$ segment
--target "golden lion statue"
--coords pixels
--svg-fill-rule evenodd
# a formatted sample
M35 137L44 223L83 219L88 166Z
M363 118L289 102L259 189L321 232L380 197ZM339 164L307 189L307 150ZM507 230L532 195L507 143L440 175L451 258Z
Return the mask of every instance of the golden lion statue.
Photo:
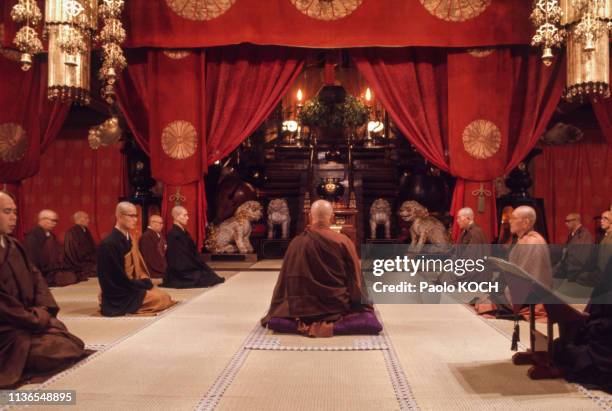
M218 254L239 252L244 254L251 253L254 251L249 239L252 229L251 223L258 220L262 217L262 205L256 201L247 201L238 207L233 217L227 219L217 226L213 225L210 226L208 235L205 243L208 250L212 253Z
M445 227L438 219L429 215L427 208L415 201L404 201L397 213L404 222L411 223L410 231L411 237L411 246L416 246L417 250L421 249L423 245L427 243L437 245L446 245L450 244Z

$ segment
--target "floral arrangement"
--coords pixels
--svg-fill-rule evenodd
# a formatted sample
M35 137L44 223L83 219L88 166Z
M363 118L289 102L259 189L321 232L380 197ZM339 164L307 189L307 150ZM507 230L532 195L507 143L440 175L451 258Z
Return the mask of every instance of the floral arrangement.
M317 98L307 101L299 114L299 118L302 124L307 126L325 128L346 128L359 127L365 124L369 118L370 110L363 102L351 95L347 95L345 101L341 103L330 105L323 103Z

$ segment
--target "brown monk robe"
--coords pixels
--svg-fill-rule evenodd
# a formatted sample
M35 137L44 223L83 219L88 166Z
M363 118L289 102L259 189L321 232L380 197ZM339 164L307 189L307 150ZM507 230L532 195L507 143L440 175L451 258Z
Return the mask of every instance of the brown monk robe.
M143 233L139 241L139 250L150 273L152 278L162 278L166 275L167 264L165 255L166 255L167 244L165 239L161 232L163 227L163 221L161 216L150 216L148 229Z
M39 225L26 234L25 239L25 246L28 256L34 264L40 271L47 282L48 286L65 286L79 282L77 275L66 266L63 257L62 249L57 239L53 233Z
M38 271L27 258L25 251L17 241L5 235L13 231L16 220L16 206L7 194L0 193L0 388L12 388L29 381L34 382L67 368L88 354L84 349L84 343L78 338L68 332L64 324L56 318L59 309L44 280Z
M64 238L64 261L68 267L77 274L79 280L84 281L97 275L96 266L96 246L90 231L87 227L90 219L86 213L79 211L74 215L75 225L66 231Z
M325 222L313 222L307 230L293 239L288 247L273 294L269 311L261 321L263 327L274 318L298 319L298 332L313 337L328 337L334 334L334 323L351 314L373 310L370 305L362 304L363 294L361 276L360 261L353 243L347 236L332 231ZM313 210L317 205L318 201L312 204Z

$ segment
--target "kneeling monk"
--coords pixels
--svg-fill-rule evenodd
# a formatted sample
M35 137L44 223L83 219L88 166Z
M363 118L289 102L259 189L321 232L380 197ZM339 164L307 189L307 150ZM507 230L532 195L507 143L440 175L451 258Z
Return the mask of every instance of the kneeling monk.
M35 377L47 376L67 368L86 355L83 342L75 336L69 333L65 325L56 318L59 309L42 276L27 258L23 247L14 239L8 236L13 230L16 224L16 205L10 196L0 191L0 388L14 387Z
M382 327L376 318L370 305L363 304L364 296L362 287L360 263L354 244L349 238L330 229L334 218L332 205L328 201L318 200L313 203L310 212L311 225L306 231L292 240L286 253L273 294L270 308L267 315L260 321L262 325L279 332L297 332L313 337L329 337L335 334L375 334L381 331Z
M136 227L138 215L136 207L128 202L122 202L117 205L116 212L117 223L110 235L101 242L98 254L98 273L101 290L101 313L105 316L119 316L127 314L152 314L166 309L175 304L167 293L154 287L149 277L141 267L146 267L142 261L142 257L137 252L137 247L133 242L129 232Z

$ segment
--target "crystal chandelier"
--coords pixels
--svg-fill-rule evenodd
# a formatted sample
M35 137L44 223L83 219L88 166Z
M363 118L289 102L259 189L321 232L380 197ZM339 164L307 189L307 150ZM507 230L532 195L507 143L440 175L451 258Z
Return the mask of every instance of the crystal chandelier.
M14 42L17 48L21 53L21 57L22 69L25 71L29 70L32 64L32 56L42 51L42 43L38 35L36 28L42 19L42 14L35 0L20 0L13 7L11 11L11 16L12 20L19 24L23 24L16 34Z

